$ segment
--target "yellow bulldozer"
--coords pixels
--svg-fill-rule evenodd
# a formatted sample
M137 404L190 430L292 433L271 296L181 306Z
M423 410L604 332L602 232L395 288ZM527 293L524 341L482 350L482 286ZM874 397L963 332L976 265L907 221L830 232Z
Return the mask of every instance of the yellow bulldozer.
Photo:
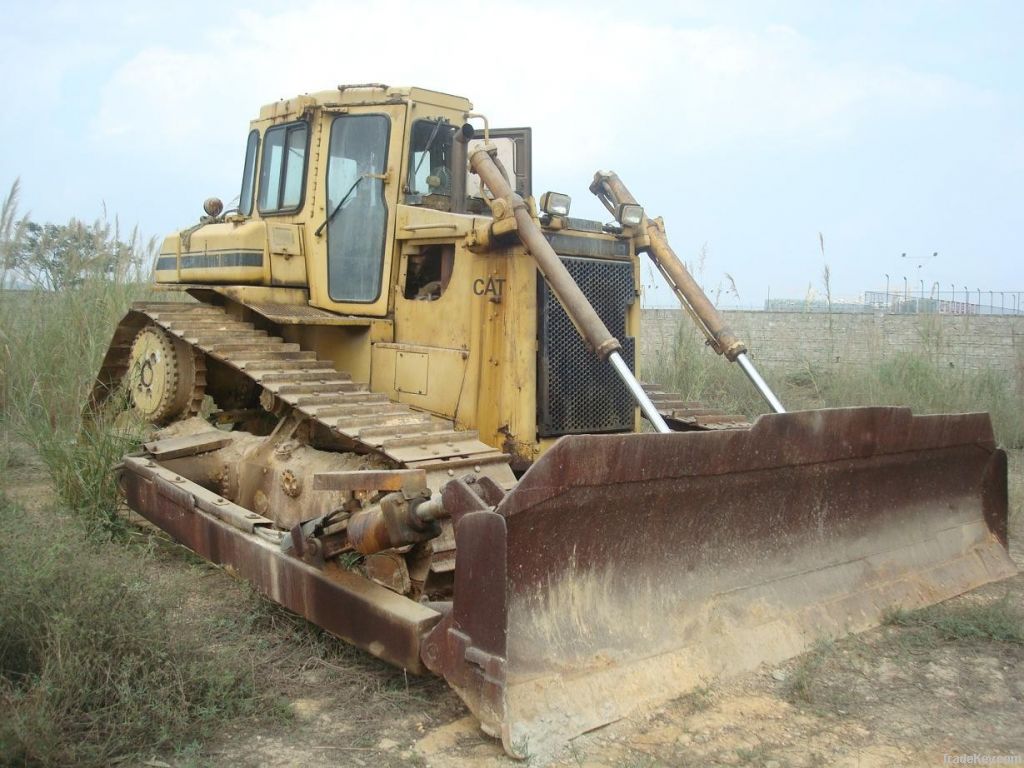
M442 675L510 754L535 753L714 678L794 656L818 639L874 627L888 609L926 606L1016 572L1007 553L1007 469L986 413L916 416L897 406L787 412L669 245L662 220L650 217L614 172L597 172L590 186L612 217L609 223L573 218L567 194L532 195L530 129L492 129L465 98L428 90L371 84L346 86L269 104L251 124L237 209L210 198L198 224L164 239L155 266L155 286L180 293L176 301L139 303L120 321L97 378L90 408L108 407L126 389L134 409L159 429L117 469L129 506L207 559L231 568L274 600L345 640L413 673ZM639 382L640 254L650 257L716 352L739 366L772 410L751 422Z

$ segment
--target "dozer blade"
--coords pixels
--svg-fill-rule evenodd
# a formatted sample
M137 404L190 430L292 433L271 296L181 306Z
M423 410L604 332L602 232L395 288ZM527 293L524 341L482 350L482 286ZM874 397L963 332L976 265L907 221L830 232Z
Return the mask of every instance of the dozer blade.
M454 607L424 642L425 664L448 679L480 719L484 730L501 738L510 753L546 752L571 737L624 716L639 705L666 701L705 681L797 655L816 640L871 628L893 607L919 608L1016 573L1006 550L1006 456L996 447L987 414L914 416L904 408L853 408L766 415L746 431L565 437L543 456L496 508L464 512L456 521L457 559Z

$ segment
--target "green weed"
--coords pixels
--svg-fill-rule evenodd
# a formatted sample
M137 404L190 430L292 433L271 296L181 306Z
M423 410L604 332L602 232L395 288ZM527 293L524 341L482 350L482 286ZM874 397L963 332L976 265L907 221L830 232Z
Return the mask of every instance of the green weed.
M1000 600L986 603L952 604L944 603L913 611L896 609L887 614L884 620L885 625L903 627L912 630L919 644L936 645L942 641L988 641L1024 645L1024 612L1013 606L1006 597Z

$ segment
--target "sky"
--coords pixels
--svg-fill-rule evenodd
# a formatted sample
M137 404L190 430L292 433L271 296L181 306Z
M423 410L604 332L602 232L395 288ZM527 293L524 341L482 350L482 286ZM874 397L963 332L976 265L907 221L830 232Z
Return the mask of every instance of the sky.
M587 187L596 169L615 169L650 214L664 217L671 243L721 306L760 306L766 298L824 297L827 265L833 298L856 298L865 290L963 290L1024 292L1024 2L883 1L637 2L507 0L501 3L400 0L256 2L0 2L0 99L0 189L21 178L21 209L38 221L93 220L105 210L125 227L160 236L196 222L206 196L237 197L248 123L264 103L345 83L378 82L426 87L467 96L494 126L532 126L534 192L552 189L573 195L573 215L608 218ZM647 304L669 306L672 294L649 274Z

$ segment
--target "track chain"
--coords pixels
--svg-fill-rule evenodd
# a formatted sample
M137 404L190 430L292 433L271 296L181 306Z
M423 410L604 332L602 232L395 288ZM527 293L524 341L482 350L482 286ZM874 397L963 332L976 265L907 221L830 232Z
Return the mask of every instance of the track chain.
M354 449L382 454L401 466L454 475L457 471L486 474L505 484L513 480L508 464L510 457L481 441L476 431L455 430L453 423L391 400L385 394L370 392L366 384L354 382L349 374L335 369L332 362L318 359L315 353L255 328L253 324L232 317L222 307L193 303L153 303L139 302L119 325L98 377L92 400L95 407L114 389L126 371L133 336L151 322L188 343L194 350L226 363L262 387L262 391L353 444Z
M685 401L682 395L664 391L658 384L642 384L645 390L655 407L673 431L702 431L732 429L746 429L752 425L746 416L735 414L729 414L721 410L709 407L698 401Z

